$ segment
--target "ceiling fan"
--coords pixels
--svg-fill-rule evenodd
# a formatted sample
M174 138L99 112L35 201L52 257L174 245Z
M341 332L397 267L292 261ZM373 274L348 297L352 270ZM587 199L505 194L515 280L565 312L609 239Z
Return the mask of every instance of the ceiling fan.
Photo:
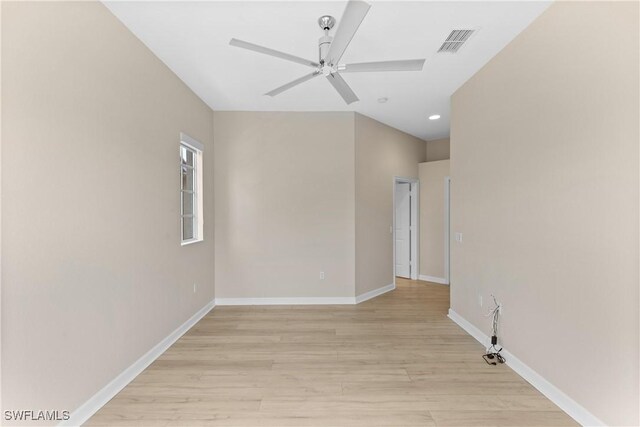
M370 8L370 4L360 0L350 0L347 5L333 37L328 34L336 22L334 17L326 15L319 18L318 23L325 35L319 39L319 58L318 62L313 61L265 47L233 38L230 41L230 45L250 50L308 66L314 69L312 72L266 93L266 95L275 96L302 83L321 75L325 76L347 104L360 100L342 77L340 73L361 72L404 71L421 71L426 59L401 60L345 64L340 64L340 60Z

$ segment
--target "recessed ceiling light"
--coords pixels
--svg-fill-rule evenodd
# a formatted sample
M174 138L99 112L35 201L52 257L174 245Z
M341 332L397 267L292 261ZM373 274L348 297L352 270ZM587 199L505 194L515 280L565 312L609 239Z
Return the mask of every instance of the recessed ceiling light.
M387 97L380 97L382 98L378 98L378 102L381 103L385 103L389 100L388 99Z
M432 115L428 117L430 121L431 120L436 120L440 118L442 116L435 114L437 115Z

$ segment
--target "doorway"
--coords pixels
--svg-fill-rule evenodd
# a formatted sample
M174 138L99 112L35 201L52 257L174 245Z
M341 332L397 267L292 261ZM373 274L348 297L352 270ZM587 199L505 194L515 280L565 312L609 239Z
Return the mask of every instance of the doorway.
M419 272L418 259L419 238L418 229L419 219L418 210L419 184L418 179L395 177L393 191L393 222L392 229L393 237L394 269L394 284L396 276L413 280L417 280Z

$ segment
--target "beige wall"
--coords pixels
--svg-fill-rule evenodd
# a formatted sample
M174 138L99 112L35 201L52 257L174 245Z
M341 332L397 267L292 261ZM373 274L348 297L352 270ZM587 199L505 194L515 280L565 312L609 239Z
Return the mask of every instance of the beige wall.
M4 409L75 409L214 298L212 167L212 112L100 3L2 2L2 348ZM180 247L178 143L181 130L205 144L205 242ZM193 293L193 283L200 285L197 293Z
M356 257L356 294L359 295L393 283L393 240L390 228L393 224L393 182L394 176L418 178L418 163L425 161L425 142L421 140L362 115L356 113L355 120L355 201Z
M216 264L216 290L218 298L312 297L354 297L354 113L282 113L214 112L215 130ZM325 271L325 280L320 280L320 271Z
M503 343L508 350L608 425L638 425L639 379L639 195L639 53L638 2L557 2L452 96L452 162L452 232L463 232L463 243L452 242L452 309L484 331L489 332L486 309L479 307L478 296L493 293L504 305L501 326Z
M448 137L443 139L427 141L426 146L426 162L445 160L450 159L450 140Z
M215 112L216 279L217 298L340 297L352 297L393 283L392 239L389 229L392 223L392 192L394 176L418 177L418 165L425 157L425 142L364 116L351 113L281 113ZM325 280L320 279L320 271L325 272Z
M420 261L419 266L421 274L445 280L445 179L449 174L449 160L436 161L421 163L419 167L420 191L420 249L419 253Z

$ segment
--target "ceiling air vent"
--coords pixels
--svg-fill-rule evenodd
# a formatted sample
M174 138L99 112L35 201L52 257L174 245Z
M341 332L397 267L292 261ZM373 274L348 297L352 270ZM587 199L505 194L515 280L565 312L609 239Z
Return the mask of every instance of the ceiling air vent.
M441 46L437 52L443 52L456 53L462 46L471 36L476 30L465 29L467 30L453 30Z

